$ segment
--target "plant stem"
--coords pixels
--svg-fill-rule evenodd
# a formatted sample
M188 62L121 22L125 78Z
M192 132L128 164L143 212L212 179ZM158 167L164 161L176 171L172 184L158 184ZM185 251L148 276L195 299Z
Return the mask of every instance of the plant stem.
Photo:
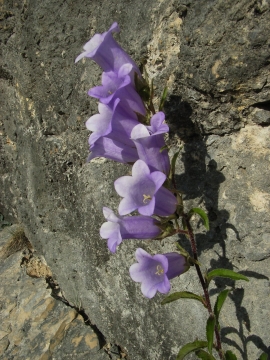
M195 263L195 266L201 285L203 289L206 303L209 314L212 315L213 313L209 295L208 288L203 276L199 265ZM183 213L182 215L186 223L187 228L193 254L194 259L198 261L197 248L196 243L193 231L188 217L187 214ZM217 349L220 359L224 359L222 348L220 334L217 325L215 327L215 333L217 344Z

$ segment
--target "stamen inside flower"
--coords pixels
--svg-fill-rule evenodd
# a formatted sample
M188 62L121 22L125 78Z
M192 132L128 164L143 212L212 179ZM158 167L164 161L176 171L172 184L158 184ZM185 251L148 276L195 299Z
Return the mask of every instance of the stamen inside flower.
M161 275L164 273L164 270L161 265L157 265L157 272L154 274Z
M147 204L149 199L150 200L153 198L149 195L147 195L143 194L143 203L146 204Z

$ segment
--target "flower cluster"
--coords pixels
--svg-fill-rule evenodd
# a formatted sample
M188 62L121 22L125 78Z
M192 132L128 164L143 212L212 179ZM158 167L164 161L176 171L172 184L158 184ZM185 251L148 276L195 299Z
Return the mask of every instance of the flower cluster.
M101 226L100 233L101 237L107 240L109 250L114 253L123 239L145 239L162 238L164 228L161 217L170 217L176 212L177 202L175 195L164 184L170 172L170 162L163 135L170 130L165 123L165 116L163 112L151 112L138 93L136 83L144 81L141 72L136 64L114 39L112 33L120 31L117 23L113 23L109 30L101 34L97 34L85 44L83 53L76 58L75 63L84 57L94 60L103 70L101 84L89 90L88 95L99 100L98 109L99 113L90 117L86 123L86 128L92 132L89 138L90 151L89 160L99 157L107 158L122 163L132 164L132 176L123 176L116 180L114 184L115 190L122 198L118 209L119 217L111 209L104 207L103 212L107 221ZM142 249L137 249L136 256L138 263L131 266L130 271L131 278L135 281L142 283L142 294L151 299L157 292L166 293L170 290L170 279L183 273L188 267L185 257L177 253L159 254L152 256ZM136 210L138 215L130 215Z

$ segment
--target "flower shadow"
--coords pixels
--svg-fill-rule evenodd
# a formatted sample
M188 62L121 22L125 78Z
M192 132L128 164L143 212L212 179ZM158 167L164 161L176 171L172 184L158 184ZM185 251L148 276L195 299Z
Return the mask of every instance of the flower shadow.
M226 251L227 235L228 228L234 232L236 240L240 241L239 233L236 227L229 222L230 216L230 212L224 209L219 209L219 198L220 186L226 179L217 161L208 154L207 146L206 142L207 138L200 129L198 124L194 123L191 119L193 111L191 105L187 102L182 100L181 96L174 95L169 97L165 107L166 118L171 130L171 139L173 139L173 135L177 135L183 143L182 156L182 167L180 174L176 174L175 178L178 190L182 192L186 211L193 207L203 207L206 209L210 224L210 230L205 233L196 234L197 248L199 256L207 250L213 249L216 244L220 245L220 253L214 252L218 255L217 259L211 259L209 271L218 268L235 269ZM223 278L215 278L215 283L216 287L210 291L210 295L215 295L228 286L235 290L229 296L235 305L237 319L239 324L239 330L232 327L226 327L222 329L221 334L223 342L234 347L241 353L244 360L247 360L247 345L251 341L257 348L270 355L269 350L260 337L254 334L246 337L244 333L244 325L249 332L251 327L248 313L246 309L242 304L244 289L235 289L235 281ZM187 250L191 249L190 248L189 240L183 235L179 235L179 244ZM247 276L259 279L266 279L264 275L249 271L244 272L240 272ZM237 334L240 339L241 344L228 338L227 335L232 333ZM200 219L196 225L199 229L201 223Z

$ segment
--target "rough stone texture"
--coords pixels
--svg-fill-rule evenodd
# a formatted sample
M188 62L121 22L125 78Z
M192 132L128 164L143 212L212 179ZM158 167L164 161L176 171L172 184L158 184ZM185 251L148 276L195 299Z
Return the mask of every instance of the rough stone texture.
M178 163L177 184L184 193L188 205L203 206L208 212L211 222L211 230L207 233L198 225L198 240L201 259L207 268L226 267L251 275L250 283L217 281L216 285L221 289L226 285L235 287L222 315L223 340L240 358L254 360L269 346L269 275L270 193L269 171L270 149L269 125L270 83L269 72L270 6L268 0L160 1L91 1L53 0L16 2L3 0L1 4L2 9L1 22L2 56L0 72L1 90L1 163L0 210L8 221L14 219L22 222L33 245L44 256L69 300L77 293L88 315L107 339L125 348L131 360L149 359L154 360L174 359L180 346L198 337L204 339L204 326L207 315L197 303L178 302L164 307L160 306L161 295L150 301L141 296L139 285L132 282L128 275L128 268L134 261L134 251L138 245L152 252L173 250L173 239L163 243L134 241L122 244L116 255L109 254L105 242L99 238L99 227L103 221L101 209L104 205L116 208L119 200L113 188L113 180L127 172L129 168L104 160L98 160L86 165L88 134L83 123L89 116L97 112L96 102L85 94L88 89L99 83L101 71L91 61L83 61L75 66L74 59L81 52L83 44L96 32L105 31L113 21L118 21L122 30L117 39L136 61L146 57L150 75L155 78L156 91L159 95L168 82L169 96L166 106L167 119L171 128L170 141L174 149L179 142L183 144L182 156ZM173 282L173 288L201 292L193 270ZM211 293L214 299L217 292L213 289Z
M0 355L2 360L19 359L38 359L42 360L57 359L83 359L104 360L110 357L100 348L98 337L91 327L84 325L84 319L76 311L51 297L51 289L46 285L45 276L50 274L46 265L41 266L37 257L32 257L37 261L33 261L26 267L20 264L25 256L21 250L0 261L0 280L1 284L0 293ZM14 227L0 231L0 253L16 228Z

